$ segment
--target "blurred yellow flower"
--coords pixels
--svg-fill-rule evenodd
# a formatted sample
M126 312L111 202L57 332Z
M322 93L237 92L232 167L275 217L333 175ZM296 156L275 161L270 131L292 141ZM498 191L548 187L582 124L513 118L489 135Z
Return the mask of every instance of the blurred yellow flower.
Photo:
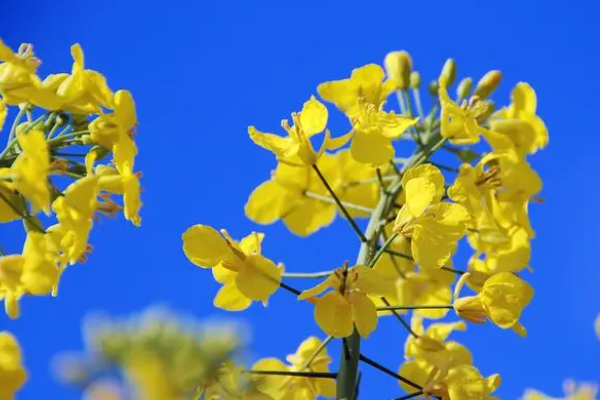
M232 239L224 229L220 233L207 225L194 225L182 235L184 252L189 260L196 265L205 268L212 268L215 279L223 285L214 300L215 306L226 310L235 311L246 309L254 301L261 301L266 304L269 298L278 288L281 280L282 266L277 266L270 260L261 255L261 243L264 235L254 232L243 239L238 243Z
M0 333L0 400L14 400L16 392L24 385L27 379L27 374L22 364L22 359L21 350L16 338L6 330Z

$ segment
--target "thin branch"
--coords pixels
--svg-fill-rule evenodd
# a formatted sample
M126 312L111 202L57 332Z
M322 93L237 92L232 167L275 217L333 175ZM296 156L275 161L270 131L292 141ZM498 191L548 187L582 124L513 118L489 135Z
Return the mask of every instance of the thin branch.
M423 392L421 389L420 391L410 394L399 397L392 399L393 400L406 400L421 396L422 394L423 396Z
M397 310L390 310L393 314L398 320L408 331L413 337L417 338L419 337L412 329L409 324L405 321L403 317L397 313ZM390 307L391 305L385 297L381 297L382 302L387 306Z
M298 290L282 282L279 283L280 287L298 296L299 295L301 294L301 291Z
M362 231L355 221L346 209L331 187L322 173L316 164L314 164L313 168L324 185L334 199L336 203L359 237L362 243L367 242L367 239Z
M327 346L332 340L333 338L332 336L328 336L319 346L310 357L306 362L303 367L302 370L306 369L310 367L312 363L318 356Z
M429 309L452 309L455 307L452 305L417 305L415 306L393 306L377 307L377 311L383 311L402 310L406 310Z
M327 277L334 273L336 271L321 271L323 272L305 273L284 273L283 272L282 277L287 278L320 278Z
M388 248L384 250L384 252L392 255L412 261L414 261L414 258L408 254L402 253Z
M465 271L454 269L447 267L444 266L440 268L440 269L454 273L460 275L462 275L466 273L466 271Z
M361 353L359 357L361 361L365 362L367 364L404 383L418 390L422 390L422 387L406 378L403 377L389 369L374 361L370 359Z
M333 198L321 195L317 193L309 191L305 191L304 194L305 196L328 203L337 204L337 202ZM341 201L345 208L352 209L369 214L373 213L373 209L366 207L347 202Z
M377 251L371 260L368 266L369 268L373 268L373 267L377 262L382 255L388 248L398 235L397 233L393 233L392 235L388 237L386 241L383 244Z
M318 372L300 371L280 371L258 370L244 370L243 372L247 374L260 375L288 376L302 377L313 378L327 378L334 379L337 377L337 373Z

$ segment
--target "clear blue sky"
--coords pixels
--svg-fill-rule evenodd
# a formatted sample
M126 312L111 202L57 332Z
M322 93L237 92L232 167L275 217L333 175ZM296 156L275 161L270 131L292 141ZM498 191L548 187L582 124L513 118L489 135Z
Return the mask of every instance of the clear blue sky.
M500 372L504 381L498 393L504 399L515 399L529 386L558 395L564 378L600 381L600 343L593 333L593 320L600 311L598 252L600 217L596 204L600 194L598 175L599 118L599 3L592 1L547 2L525 1L304 1L300 2L222 1L217 2L172 0L158 4L146 1L82 1L22 2L3 1L0 13L0 36L15 49L20 42L32 42L44 63L41 74L70 70L69 46L78 40L86 52L88 67L103 71L113 89L131 89L139 105L139 168L144 172L143 228L136 230L122 220L97 223L92 239L95 249L88 264L68 270L57 299L24 299L22 319L13 322L0 314L0 328L16 332L24 347L31 380L19 399L75 399L77 394L57 385L49 373L50 356L62 350L81 348L80 322L90 309L118 314L129 313L159 302L204 318L221 314L210 305L217 288L210 273L191 266L181 251L180 233L196 222L227 228L237 237L258 227L244 217L243 206L251 189L267 178L274 161L271 156L251 143L246 134L247 125L276 130L279 121L302 104L322 81L347 76L351 69L371 62L381 62L388 50L407 49L412 55L416 66L426 80L436 77L446 57L456 58L460 73L478 77L490 69L502 69L505 79L496 99L508 100L510 88L521 79L530 83L539 95L539 112L550 130L550 147L535 156L532 163L544 179L544 204L532 207L532 219L538 235L534 242L532 283L537 294L522 318L530 333L526 340L491 326L470 326L467 333L454 336L471 347L478 367L486 374ZM324 270L356 257L357 241L340 217L332 227L307 240L295 238L279 224L266 228L265 253L292 271ZM308 334L320 334L312 319L312 308L280 291L265 311L260 305L234 317L252 321L255 355L283 357ZM394 369L399 366L405 334L391 319L365 344L365 353ZM401 394L393 379L365 368L362 393L370 400L388 399ZM3 246L17 250L17 242L4 230L0 235Z

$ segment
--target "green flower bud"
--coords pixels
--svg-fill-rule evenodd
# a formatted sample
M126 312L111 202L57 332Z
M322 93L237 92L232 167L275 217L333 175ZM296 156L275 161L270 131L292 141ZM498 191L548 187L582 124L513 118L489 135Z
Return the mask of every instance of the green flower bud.
M431 96L438 96L439 84L437 80L433 80L429 83L428 88L428 90Z
M482 99L486 99L493 93L500 83L502 78L502 73L498 70L492 70L485 74L478 82L474 92L474 95L478 96Z
M413 71L410 76L410 84L411 88L416 89L417 89L420 87L421 79L420 75L417 71Z
M466 99L469 95L472 89L473 80L469 77L462 79L457 88L457 95L459 99Z
M457 70L456 64L454 60L452 58L448 58L450 59L447 59L442 69L441 76L445 78L447 88L448 87L450 87L454 82L456 78Z

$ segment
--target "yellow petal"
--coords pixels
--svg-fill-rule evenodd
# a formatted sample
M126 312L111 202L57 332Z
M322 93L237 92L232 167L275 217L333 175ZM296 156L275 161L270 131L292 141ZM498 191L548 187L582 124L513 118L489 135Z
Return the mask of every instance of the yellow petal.
M365 294L358 292L354 292L350 294L349 299L352 309L352 313L355 325L357 330L362 337L366 338L376 329L378 320L376 307L373 303Z
M183 242L183 248L186 255L189 260L196 265L202 267L213 267L219 263L222 259L228 256L231 252L225 240L220 233L211 227L204 225L196 225L189 228L182 236Z
M315 297L327 290L327 289L332 288L335 290L339 290L340 281L335 275L331 275L325 279L321 282L313 287L303 291L298 297L298 300L303 300Z
M421 216L428 207L434 202L436 195L436 188L434 184L424 178L415 178L408 181L405 186L406 196L406 204L413 217L417 218Z
M269 133L264 133L259 131L253 126L248 126L248 132L251 139L255 144L272 152L279 158L284 158L291 157L298 152L298 144L293 142L291 138L285 138Z
M256 389L274 398L280 398L284 391L284 386L290 379L289 377L276 375L262 375L255 378ZM280 360L276 358L265 358L258 361L252 366L252 370L275 371L289 371L290 369Z
M281 271L271 260L259 255L250 255L246 257L245 265L236 276L235 282L239 290L247 297L252 300L266 302L271 295L278 289L281 279Z
M326 333L336 338L349 337L353 332L354 328L352 318L352 308L346 299L338 292L329 292L322 297L317 299L315 305L315 319L320 328Z
M359 130L355 134L350 147L351 153L354 159L358 162L366 164L371 164L377 166L385 164L393 159L395 152L390 139L382 135L375 133L366 133Z
M327 125L328 115L328 111L326 107L313 96L306 102L305 102L302 110L298 116L302 132L308 137L312 136L323 131Z
M256 223L263 224L271 224L275 222L288 212L293 205L295 197L292 193L274 181L267 181L258 186L251 194L245 206L245 212L246 216Z
M230 311L241 311L247 309L251 305L252 301L241 293L234 282L232 281L223 285L214 298L213 305L218 308Z
M315 232L321 228L330 225L336 217L336 209L334 205L322 202L318 200L305 198L294 206L283 218L283 222L291 232L299 236L307 236Z
M13 51L0 39L0 61L4 61L5 62L9 61L14 58L15 55Z
M439 169L431 164L424 164L408 169L403 175L402 180L402 184L404 188L410 180L417 178L423 178L430 182L434 185L436 189L435 202L440 201L444 193L445 179L443 175Z
M7 113L7 107L5 102L1 99L0 100L0 133L2 129L4 124Z

